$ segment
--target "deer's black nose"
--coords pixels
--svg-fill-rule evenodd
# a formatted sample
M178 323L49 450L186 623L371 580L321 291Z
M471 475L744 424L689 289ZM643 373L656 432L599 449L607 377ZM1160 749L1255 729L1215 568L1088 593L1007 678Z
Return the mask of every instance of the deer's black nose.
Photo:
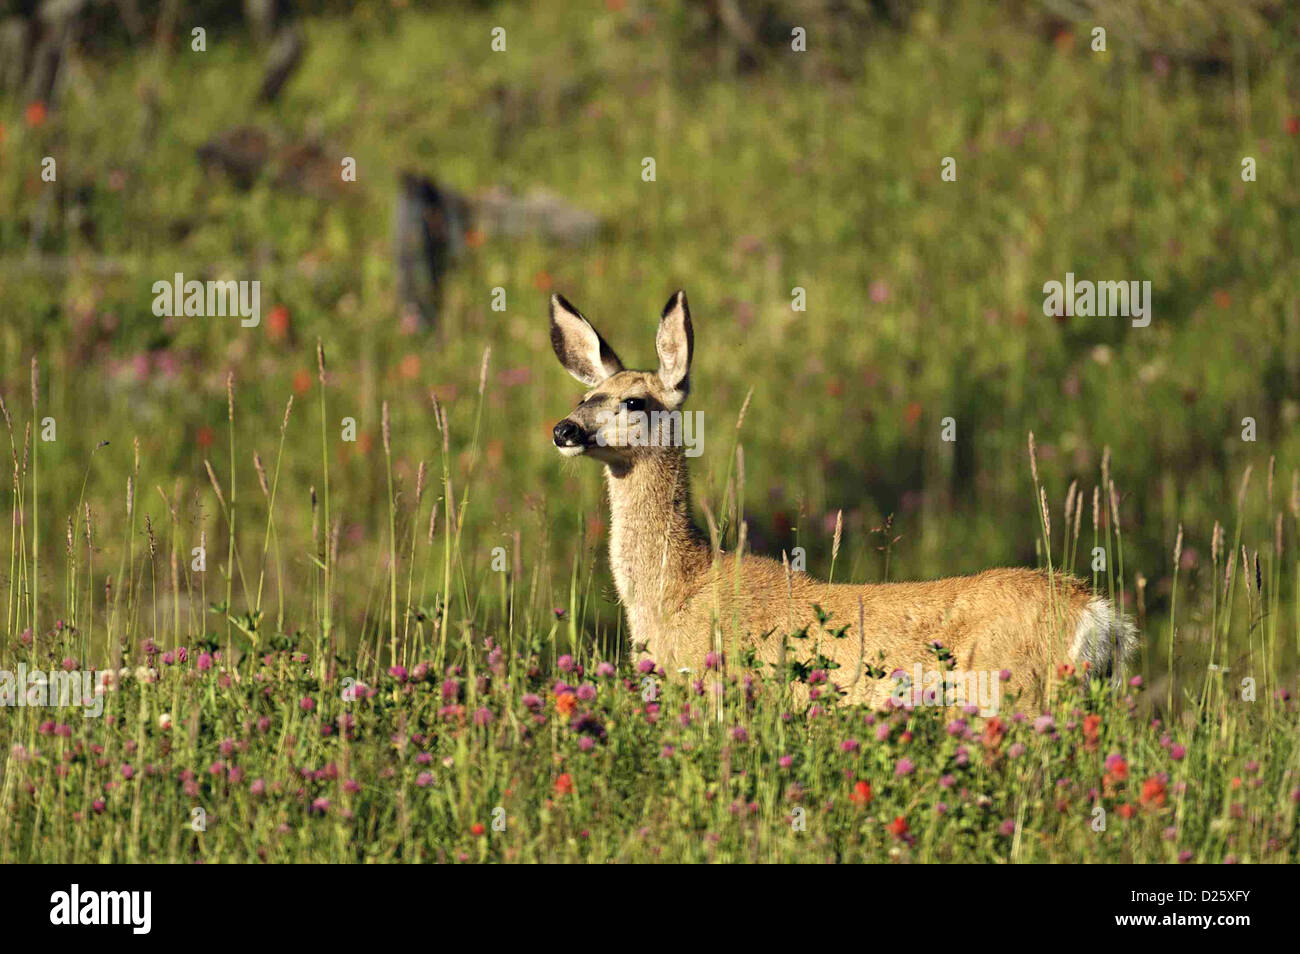
M579 445L583 443L583 430L574 422L565 418L554 427L553 433L555 445L561 447Z

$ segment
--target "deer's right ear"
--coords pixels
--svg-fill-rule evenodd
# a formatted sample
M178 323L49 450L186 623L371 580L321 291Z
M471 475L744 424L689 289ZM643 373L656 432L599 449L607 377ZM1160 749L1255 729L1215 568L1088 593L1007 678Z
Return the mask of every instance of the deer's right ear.
M656 338L656 347L660 361L658 375L662 384L679 405L689 391L689 376L693 355L693 329L685 293L679 289L664 306Z
M623 365L616 354L581 313L561 295L553 294L550 300L550 335L553 349L560 362L571 375L589 387L595 387L609 377L623 370Z

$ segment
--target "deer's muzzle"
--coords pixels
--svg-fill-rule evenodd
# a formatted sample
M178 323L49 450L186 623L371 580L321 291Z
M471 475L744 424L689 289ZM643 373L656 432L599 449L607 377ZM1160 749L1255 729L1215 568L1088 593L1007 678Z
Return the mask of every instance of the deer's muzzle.
M587 441L587 436L583 429L575 422L566 418L558 423L553 429L553 437L555 446L562 449L566 448L583 447Z

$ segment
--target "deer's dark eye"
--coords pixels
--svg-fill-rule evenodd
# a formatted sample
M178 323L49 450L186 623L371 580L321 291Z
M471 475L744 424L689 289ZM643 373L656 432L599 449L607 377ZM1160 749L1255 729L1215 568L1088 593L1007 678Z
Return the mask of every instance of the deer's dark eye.
M621 408L630 413L634 413L644 411L646 401L642 398L626 398L621 403Z

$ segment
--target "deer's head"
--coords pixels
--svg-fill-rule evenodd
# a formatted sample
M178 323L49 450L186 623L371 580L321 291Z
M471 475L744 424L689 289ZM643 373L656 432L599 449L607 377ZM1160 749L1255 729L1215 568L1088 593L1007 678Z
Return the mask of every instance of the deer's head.
M553 349L564 368L588 388L578 406L554 427L554 445L566 456L587 455L615 467L629 465L636 457L683 445L685 429L681 410L689 391L689 377L693 348L693 331L685 293L678 290L663 308L656 339L659 366L656 372L626 370L617 355L584 316L560 295L552 295L550 306L550 330Z

